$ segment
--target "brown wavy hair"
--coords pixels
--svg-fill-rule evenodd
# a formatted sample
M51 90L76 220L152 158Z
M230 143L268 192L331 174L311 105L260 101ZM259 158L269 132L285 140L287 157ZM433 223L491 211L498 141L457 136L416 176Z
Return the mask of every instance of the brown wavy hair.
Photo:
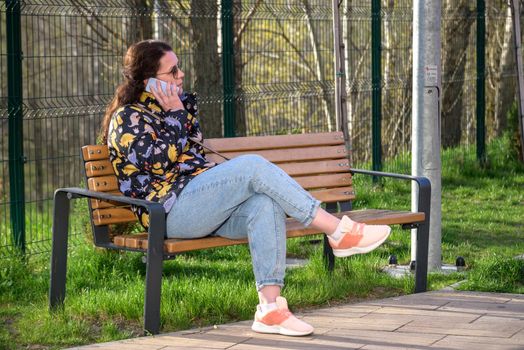
M100 137L103 144L107 144L109 126L113 113L119 108L127 104L137 102L141 94L145 88L144 80L155 76L160 66L160 60L166 52L172 51L172 47L165 42L157 40L145 40L134 44L129 47L124 57L123 70L124 81L117 87L113 98L106 109L101 128Z

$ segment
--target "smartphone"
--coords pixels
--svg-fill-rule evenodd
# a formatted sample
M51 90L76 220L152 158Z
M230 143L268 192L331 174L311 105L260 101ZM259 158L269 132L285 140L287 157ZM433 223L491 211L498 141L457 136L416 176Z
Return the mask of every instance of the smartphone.
M157 82L160 82L160 85L162 90L164 94L167 94L167 91L168 83L164 81L154 78L150 78L147 83L146 88L145 86L145 91L150 92L152 92L152 88L153 86L156 90L158 88L157 86ZM176 87L176 93L179 94L179 91L180 89L177 85Z

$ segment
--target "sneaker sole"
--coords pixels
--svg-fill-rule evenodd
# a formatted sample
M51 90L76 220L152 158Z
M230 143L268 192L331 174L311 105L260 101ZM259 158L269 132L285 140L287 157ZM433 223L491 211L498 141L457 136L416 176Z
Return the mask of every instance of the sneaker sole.
M337 257L346 257L357 254L362 254L367 253L375 249L383 243L388 238L391 233L391 228L388 233L382 240L378 241L374 244L366 247L355 247L347 249L333 249L333 254Z
M274 325L276 326L269 326L264 324L260 322L254 321L252 326L251 329L256 332L261 333L274 334L278 334L290 336L304 336L313 333L313 331L307 332L303 332L291 330L280 326Z

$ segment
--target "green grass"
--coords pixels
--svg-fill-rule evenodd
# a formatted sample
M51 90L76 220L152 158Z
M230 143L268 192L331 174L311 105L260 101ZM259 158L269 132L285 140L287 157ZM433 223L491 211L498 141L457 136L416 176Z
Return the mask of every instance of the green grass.
M0 260L0 349L20 349L29 347L55 348L141 336L145 269L139 254L111 252L95 249L86 237L84 243L78 244L69 255L66 307L51 314L46 307L49 284L49 254L39 254L25 260L15 257ZM474 152L463 148L443 152L442 247L444 263L453 264L457 256L463 256L467 264L466 271L448 275L432 273L429 277L429 289L436 290L466 278L460 288L466 290L524 293L524 262L513 257L524 252L524 167L510 154L508 138L501 138L488 146L490 162L483 168L476 164ZM162 331L165 332L247 319L251 318L257 301L249 252L245 245L205 251L188 253L164 263L161 307ZM310 262L304 267L288 271L283 292L294 310L411 293L414 285L412 278L394 279L380 272L390 254L396 254L402 264L409 261L410 233L395 227L391 240L370 254L337 260L333 275L328 274L323 265L320 245L309 243L309 239L301 238L288 241L289 256L310 258ZM410 210L410 185L401 181L387 180L375 187L365 176L355 176L357 195L356 208L388 208ZM79 227L85 227L85 208L79 205L76 212ZM387 169L394 171L395 161Z

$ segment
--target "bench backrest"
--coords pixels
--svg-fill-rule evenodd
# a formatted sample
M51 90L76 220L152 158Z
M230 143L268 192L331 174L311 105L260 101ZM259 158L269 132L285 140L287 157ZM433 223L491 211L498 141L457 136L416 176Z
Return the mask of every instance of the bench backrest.
M329 132L306 134L226 138L204 140L206 145L231 158L244 154L259 154L280 167L296 180L302 187L310 191L312 195L324 203L354 200L354 194L348 159L342 132ZM92 145L82 147L82 154L87 182L89 190L107 192L120 195L117 178L109 159L108 146ZM135 222L136 218L129 207L113 203L96 200L90 200L90 214L94 228L118 223ZM219 163L225 160L207 150L207 159Z

